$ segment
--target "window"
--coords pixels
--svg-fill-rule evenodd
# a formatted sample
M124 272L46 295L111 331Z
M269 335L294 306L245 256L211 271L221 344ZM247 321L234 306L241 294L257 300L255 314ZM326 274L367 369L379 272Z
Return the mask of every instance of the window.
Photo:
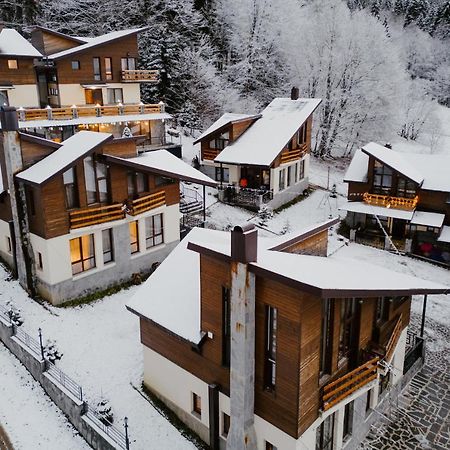
M113 79L112 66L112 58L110 57L106 57L104 58L105 68L105 74L106 80L111 80Z
M79 207L79 203L78 190L76 182L76 170L74 166L63 173L63 179L65 195L66 204L66 208L69 209Z
M352 433L353 425L353 420L354 406L353 401L352 401L345 406L344 413L343 434L343 436L344 440L350 437Z
M397 191L396 196L400 197L413 198L415 197L416 193L416 185L410 180L408 180L402 177L398 177L397 182Z
M146 248L148 249L155 246L162 244L164 240L163 235L163 214L158 214L153 216L145 218L146 242Z
M267 441L265 441L265 450L277 450L277 447L275 446L271 443Z
M4 91L0 90L0 106L9 106L9 103L7 91L5 89Z
M224 132L226 133L223 133L219 136L211 140L209 144L209 148L213 149L222 150L229 144L229 132Z
M71 64L72 70L80 70L80 61L76 60L72 61L71 60Z
M105 203L109 200L108 177L108 169L106 165L97 160L93 156L89 156L84 159L84 167L87 201L88 205L95 203Z
M135 70L136 68L136 59L132 57L127 57L129 58L121 58L121 69L122 71L127 70Z
M389 298L387 297L378 297L377 300L375 317L375 321L377 325L379 325L384 322L388 320L389 316Z
M338 353L340 359L348 357L351 351L352 345L352 341L354 336L355 330L355 325L357 305L357 299L351 298L340 299L341 308L340 321L339 350Z
M12 242L10 237L8 236L6 236L6 248L8 253L11 254L12 252Z
M264 382L264 388L270 390L275 389L276 381L276 358L277 336L277 308L267 305L266 304L265 312L266 316L265 343L265 359Z
M123 102L123 92L122 88L108 88L107 91L107 102L110 104L114 104Z
M95 267L94 239L94 235L90 234L81 237L70 240L70 247L72 270L73 275L89 270Z
M226 287L222 286L222 351L222 365L228 367L230 366L231 344L231 312L230 293L230 289Z
M103 230L102 231L103 256L103 260L104 264L106 264L113 261L114 260L113 249L113 243L112 230L110 227L109 229Z
M307 122L305 122L302 127L298 130L297 137L297 144L300 146L306 143L307 141Z
M228 435L230 427L230 417L228 414L224 413L222 413L222 436L226 438Z
M39 252L37 252L37 266L39 270L43 270L43 261L42 254Z
M371 389L367 391L366 401L365 410L367 416L371 409L371 396L372 391Z
M8 69L14 70L18 69L18 60L16 59L8 59L7 63L8 65Z
M101 80L101 75L100 58L98 57L94 57L93 60L93 66L94 80L99 81Z
M298 181L302 180L304 178L305 174L305 160L303 159L298 163L299 165L299 174Z
M285 169L281 169L279 172L279 190L281 191L285 189Z
M201 397L195 393L192 393L192 412L200 417L201 417Z
M217 167L215 169L215 180L219 182L229 183L229 168Z
M129 171L127 175L128 193L128 198L136 198L140 194L144 192L149 192L148 178L147 174L145 174L138 172Z
M288 187L295 183L294 172L294 168L296 167L296 163L295 165L292 165L287 168L287 185Z
M170 178L162 176L155 176L155 184L157 187L166 185L174 183L174 180Z
M392 177L393 173L392 169L381 163L375 160L374 167L373 192L376 194L389 195L391 190L392 184Z
M332 329L334 306L332 299L324 299L322 303L322 312L321 335L320 355L319 364L320 376L330 373L331 369L332 343Z
M333 415L328 416L317 429L316 440L316 450L333 450L334 428L334 413Z
M129 223L130 239L130 244L131 254L133 254L139 252L139 238L138 227L138 223L137 221L133 221Z

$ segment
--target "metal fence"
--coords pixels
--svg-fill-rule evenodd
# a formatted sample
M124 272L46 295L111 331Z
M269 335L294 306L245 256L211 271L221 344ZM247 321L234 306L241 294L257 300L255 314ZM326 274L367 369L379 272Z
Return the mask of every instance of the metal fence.
M407 333L406 350L403 374L406 374L411 368L417 360L424 356L424 339L412 332L408 331Z
M127 436L120 431L109 422L105 419L101 418L97 415L96 411L91 409L88 404L86 407L86 411L85 415L99 428L107 435L117 443L121 448L125 449L129 449L129 441Z
M9 317L8 310L1 305L0 306L0 316L1 316L10 322L11 322L10 315Z
M83 394L82 387L80 386L69 377L54 364L46 359L46 371L48 375L52 377L55 381L59 383L73 395L81 401L83 401Z
M42 357L42 351L40 343L35 339L25 332L19 327L15 325L13 325L14 335L17 339L32 351L37 356L40 358Z

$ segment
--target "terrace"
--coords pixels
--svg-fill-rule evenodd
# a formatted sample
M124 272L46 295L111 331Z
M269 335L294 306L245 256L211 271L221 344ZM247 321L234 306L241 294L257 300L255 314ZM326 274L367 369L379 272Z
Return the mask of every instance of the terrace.
M159 70L122 70L121 75L121 82L136 82L153 83L157 83L159 80Z

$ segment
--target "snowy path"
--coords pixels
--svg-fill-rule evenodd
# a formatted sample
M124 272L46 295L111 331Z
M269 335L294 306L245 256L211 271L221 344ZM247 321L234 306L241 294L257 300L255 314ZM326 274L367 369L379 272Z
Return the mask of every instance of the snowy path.
M88 450L89 447L60 411L45 394L42 388L31 376L25 368L4 346L0 343L0 421L7 430L15 450L32 450L36 449L51 450Z

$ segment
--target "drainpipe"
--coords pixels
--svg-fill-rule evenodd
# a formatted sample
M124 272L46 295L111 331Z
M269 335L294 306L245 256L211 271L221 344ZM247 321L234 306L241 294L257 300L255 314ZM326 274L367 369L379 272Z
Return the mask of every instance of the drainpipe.
M236 226L231 234L231 347L230 370L230 427L226 446L226 450L256 450L256 436L254 424L255 333L255 275L248 270L248 263L256 261L257 257L257 231L253 224L242 227Z

